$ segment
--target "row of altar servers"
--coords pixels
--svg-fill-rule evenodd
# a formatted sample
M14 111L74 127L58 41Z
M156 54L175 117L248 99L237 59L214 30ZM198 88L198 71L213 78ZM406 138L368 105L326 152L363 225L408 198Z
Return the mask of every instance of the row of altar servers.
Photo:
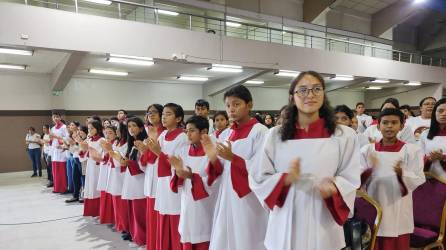
M340 249L346 246L342 226L353 210L355 191L360 185L360 133L340 124L332 134L327 134L324 116L309 125L308 131L297 127L293 140L281 141L279 125L269 130L252 118L238 117L233 126L222 131L215 131L209 139L204 136L192 145L188 135L201 121L192 120L185 130L177 125L184 115L181 106L171 103L158 110L161 119L161 111L164 119L151 127L145 127L141 119L134 117L120 123L117 134L120 138L102 138L100 122L89 122L89 139L77 142L82 146L79 155L81 161L86 161L87 167L84 195L84 216L99 217L101 223L115 225L117 231L128 231L137 245L159 250L174 249L232 249L237 250L254 249ZM383 164L403 159L403 180L397 180L397 188L389 189L393 192L390 196L386 187L377 188L379 195L385 195L388 203L380 204L383 208L383 222L378 234L385 240L407 236L414 231L411 194L414 189L424 182L423 165L423 154L438 149L446 151L446 135L442 129L432 140L426 140L427 129L421 137L425 151L411 142L398 141L397 145L388 148L380 146L379 142L362 146L363 164L367 169L367 153L374 152ZM51 130L53 168L64 168L64 154L58 146L61 138L68 136L66 127L60 121L60 116L53 116L55 125ZM291 186L285 184L288 167L295 157L300 159L302 173L299 180ZM325 177L330 177L337 190L330 196L322 198L316 187L317 183L326 181ZM237 92L249 91L242 86L237 86L226 99L233 97L247 103L251 102ZM444 175L444 161L425 163ZM189 168L192 174L184 178L179 177L177 165ZM55 175L54 189L57 193L65 184ZM214 148L220 157L210 159ZM402 182L406 193L398 193ZM129 139L122 140L123 134L128 132Z

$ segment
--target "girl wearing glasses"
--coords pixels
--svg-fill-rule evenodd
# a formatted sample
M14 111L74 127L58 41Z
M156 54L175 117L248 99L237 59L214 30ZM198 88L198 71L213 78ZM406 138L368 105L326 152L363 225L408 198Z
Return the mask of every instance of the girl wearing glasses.
M266 248L270 250L279 249L340 249L345 246L343 225L353 208L356 190L360 184L359 166L360 162L359 147L355 131L347 126L336 124L334 115L329 105L324 91L325 85L323 78L315 71L303 72L293 81L289 90L289 103L285 111L282 125L272 128L266 137L264 146L258 164L254 165L251 172L250 185L264 206L270 210L270 214L265 241Z

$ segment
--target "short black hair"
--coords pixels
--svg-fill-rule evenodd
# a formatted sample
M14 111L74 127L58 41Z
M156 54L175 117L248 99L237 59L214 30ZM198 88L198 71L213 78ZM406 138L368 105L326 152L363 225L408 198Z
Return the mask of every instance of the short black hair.
M122 109L121 109L119 110L118 111L118 112L122 111L126 116L128 113L126 110Z
M224 116L226 120L229 120L229 118L226 112L224 111L218 111L214 114L213 119L214 122L219 115Z
M236 97L241 99L248 103L253 101L252 96L248 88L243 85L238 85L240 86L236 86L226 91L224 94L223 100L226 100L227 97Z
M355 107L356 108L360 105L364 106L366 105L362 102L358 102Z
M114 116L115 117L111 117L110 120L111 121L119 121L119 119L118 118Z
M174 103L166 103L163 108L169 108L173 110L176 118L181 118L180 122L177 125L177 127L181 127L183 126L184 118L184 111L181 105Z
M426 97L421 100L419 104L420 108L423 104L425 100L426 101L428 99L432 99L436 101L437 101L436 98L435 98L431 96L427 97Z
M195 115L191 117L186 121L186 125L189 124L193 124L200 132L204 130L205 128L208 132L209 128L209 123L208 119L205 118L200 116Z
M199 106L197 107L205 107L209 110L210 109L210 105L209 102L203 99L200 99L196 101L195 106L195 107Z
M409 105L405 104L400 106L400 111L402 109L406 109L410 111L411 109Z
M385 109L381 111L378 117L378 123L380 123L382 118L382 117L386 116L395 115L393 116L398 116L400 120L401 124L404 124L405 119L404 115L399 109L389 108L390 109Z
M61 117L61 114L57 111L52 111L52 116L57 116Z
M335 107L334 112L335 114L341 112L345 113L349 118L350 119L352 119L354 115L353 111L347 106L345 105L339 105Z
M102 121L100 117L101 116L95 115L94 115L90 117L92 119L98 121L102 123Z
M79 127L79 130L84 132L84 133L88 135L88 127L83 125Z
M399 109L400 108L399 103L399 101L395 98L387 98L382 104L380 110L382 110L383 106L388 103L392 104L396 109Z

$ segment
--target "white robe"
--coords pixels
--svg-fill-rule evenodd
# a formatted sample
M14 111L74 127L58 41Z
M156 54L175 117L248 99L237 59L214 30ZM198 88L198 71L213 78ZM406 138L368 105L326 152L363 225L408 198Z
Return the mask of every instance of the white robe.
M130 170L127 166L124 176L121 198L127 200L132 200L143 199L145 198L144 191L144 172L142 172L138 174L132 175ZM141 156L141 155L138 151L136 163L139 165L140 164L139 160ZM137 150L134 146L133 150Z
M271 129L266 138L259 163L250 173L252 177L252 188L267 209L265 201L276 187L283 175L288 169L291 161L296 158L300 158L301 170L301 179L296 183L290 186L286 199L282 207L274 206L270 213L265 241L265 245L268 250L293 250L310 249L315 250L340 249L345 246L343 227L337 224L316 187L322 179L334 177L334 182L343 200L352 213L353 209L356 189L360 186L359 165L359 147L356 132L351 128L341 125L336 130L335 134L328 138L297 139L282 141L279 126Z
M251 192L240 198L234 190L231 178L231 162L225 160L221 177L221 181L213 220L213 228L210 243L210 250L260 250L265 249L263 242L265 237L268 213L261 205L254 193ZM247 137L231 142L232 146L232 152L244 159L248 173L261 152L261 147L268 129L263 125L256 123L252 128ZM229 138L220 138L225 141Z
M425 130L429 128L431 123L431 119L424 119L420 117L422 116L419 116L415 117L411 117L407 119L405 124L409 126L411 129L417 141L418 139L419 141L421 133Z
M428 130L426 130L421 134L420 141L420 145L424 155L427 156L432 152L435 151L442 150L444 156L445 154L446 156L446 136L434 136L432 140L431 140L427 138L428 132ZM446 179L446 172L443 168L438 160L433 162L432 161L430 168L427 170L429 171L445 179Z
M107 186L108 178L111 166L108 162L106 162L100 161L99 168L99 174L97 186L97 190L100 191L105 191ZM106 156L105 155L104 151L102 154L102 157Z
M121 196L122 192L122 188L125 174L125 172L121 172L121 167L120 162L113 158L113 163L115 167L113 168L110 167L106 190L109 193L114 196ZM125 157L127 150L127 143L126 143L121 146L117 145L113 145L113 151L118 152L122 156L120 157Z
M179 189L181 196L181 209L179 225L179 231L182 243L191 243L193 244L210 241L212 229L212 222L219 183L213 183L212 186L208 186L206 169L209 163L209 159L206 155L202 156L191 156L189 153L189 149L192 145L188 145L179 150L178 155L183 161L184 167L189 167L194 175L193 179L188 179L184 180L184 184ZM194 200L193 187L195 187L201 195ZM203 193L208 195L204 197ZM196 190L194 194L198 194Z
M387 237L397 237L400 235L412 233L414 228L412 193L418 186L425 182L425 177L423 171L423 157L420 147L414 144L405 144L399 152L395 152L377 151L374 144L365 145L361 150L361 165L363 172L371 167L370 158L370 154L375 154L378 160L378 165L374 167L372 174L367 182L367 193L379 203L382 209L382 221L378 232L378 236ZM403 198L400 184L393 167L398 160L403 160L402 168L403 170L402 178L408 193Z
M61 141L57 140L59 139L52 139L50 151L51 153L51 161L54 162L66 162L66 157L67 159L66 152L62 149L57 147L63 145L63 141L67 140L69 137L69 133L67 129L66 125L62 125L60 128L56 128L54 125L51 129L51 133L59 137L62 137Z
M140 163L141 169L145 174L144 189L144 195L147 197L151 198L155 198L156 196L156 191L158 179L158 172L157 174L158 168L158 156L155 161L156 162L150 163L148 163L144 164Z
M171 190L170 185L171 178L175 170L171 169L171 175L162 177L158 176L156 192L155 199L155 210L164 215L180 215L181 205L180 194L176 193ZM188 143L186 134L183 132L177 135L175 139L171 140L166 140L166 135L168 131L164 130L160 135L158 139L162 151L166 156L173 155L177 155L176 151L187 145ZM158 157L158 166L161 160Z
M87 161L86 173L85 177L84 198L91 199L95 199L100 197L100 193L97 188L99 176L99 168L100 163L95 161L89 156L87 157L86 153L80 156L80 161ZM105 139L101 138L96 141L92 141L91 139L87 139L88 147L94 148L96 150L102 155L102 149L99 143Z
M374 119L370 116L365 114L363 114L359 116L358 115L356 116L358 121L358 125L357 132L362 133L372 124L373 120Z
M410 127L406 125L404 125L403 129L397 134L397 138L402 141L408 143L416 143L415 137L412 132ZM366 129L366 130L363 134L369 138L370 138L377 142L381 140L382 138L382 134L380 130L378 128L376 124L372 125Z

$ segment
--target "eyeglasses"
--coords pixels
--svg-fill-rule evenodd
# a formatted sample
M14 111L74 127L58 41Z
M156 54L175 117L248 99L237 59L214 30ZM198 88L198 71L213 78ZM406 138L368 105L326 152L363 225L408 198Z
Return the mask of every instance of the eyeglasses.
M310 91L312 92L314 96L320 96L324 91L323 87L321 86L314 86L313 88L301 87L299 87L295 92L294 90L294 94L296 94L300 97L306 97L309 95Z

